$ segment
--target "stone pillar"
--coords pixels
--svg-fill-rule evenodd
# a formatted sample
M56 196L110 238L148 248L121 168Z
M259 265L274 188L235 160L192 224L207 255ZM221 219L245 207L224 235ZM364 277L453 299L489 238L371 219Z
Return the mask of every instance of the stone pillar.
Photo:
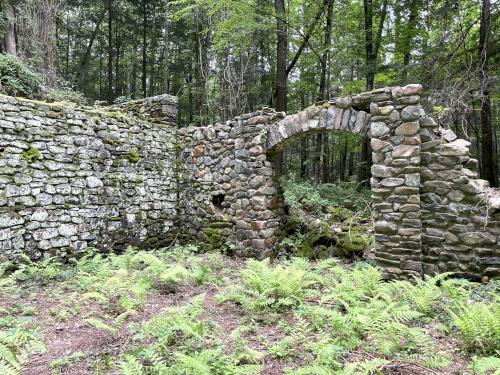
M420 185L420 157L421 141L419 133L420 127L419 120L421 115L420 96L422 89L421 85L409 85L402 88L398 87L392 89L386 88L371 92L370 112L372 116L370 130L373 163L371 180L376 253L376 260L386 271L388 277L405 278L422 275Z

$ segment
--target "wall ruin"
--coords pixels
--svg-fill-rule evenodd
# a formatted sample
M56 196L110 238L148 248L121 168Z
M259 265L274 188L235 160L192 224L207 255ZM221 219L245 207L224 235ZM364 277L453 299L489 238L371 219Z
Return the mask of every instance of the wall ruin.
M476 176L477 161L470 158L469 143L440 128L434 120L426 115L420 104L421 85L409 85L404 87L386 88L322 103L290 116L267 109L240 116L223 124L176 129L176 98L167 95L126 103L111 109L120 113L66 108L0 96L0 189L0 254L12 258L23 252L34 258L47 254L68 255L90 246L105 250L131 244L160 248L173 239L201 241L215 247L227 246L239 255L262 258L271 255L279 238L284 212L272 158L276 153L307 134L336 131L349 131L371 138L373 166L371 178L376 260L391 277L405 278L446 271L457 271L500 276L500 195Z

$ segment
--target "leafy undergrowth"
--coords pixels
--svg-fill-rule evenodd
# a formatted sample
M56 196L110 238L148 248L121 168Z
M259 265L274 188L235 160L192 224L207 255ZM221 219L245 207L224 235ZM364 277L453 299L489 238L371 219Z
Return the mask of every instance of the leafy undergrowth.
M370 206L370 191L366 189L357 190L356 182L340 182L334 185L330 183L315 185L307 181L295 181L293 177L288 176L281 179L284 200L288 209L285 230L285 236L280 242L278 249L279 253L291 254L312 259L327 258L333 256L352 258L360 256L369 251L372 243L371 219Z
M380 270L365 263L342 265L333 259L312 262L302 258L294 258L272 264L268 261L232 259L216 253L198 254L195 246L173 248L167 252L128 249L124 254L104 256L91 253L70 266L60 264L53 260L26 264L13 273L4 272L8 265L0 266L0 350L0 374L157 374L178 375L287 374L500 374L500 307L497 280L484 285L449 279L442 275L424 280L384 282Z

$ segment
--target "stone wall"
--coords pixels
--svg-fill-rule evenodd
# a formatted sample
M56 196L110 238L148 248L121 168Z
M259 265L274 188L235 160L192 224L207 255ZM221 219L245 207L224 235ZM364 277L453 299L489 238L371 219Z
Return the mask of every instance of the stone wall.
M182 145L180 156L180 197L179 216L187 238L201 240L213 246L224 246L227 239L235 242L236 250L237 254L244 256L263 257L270 256L279 227L281 216L275 211L281 209L274 183L274 172L271 161L267 159L263 145L268 126L282 115L270 110L265 110L238 117L224 124L216 124L206 127L190 127L179 130L179 138Z
M284 208L273 159L280 150L310 133L349 131L371 138L372 158L372 202L376 260L390 277L405 278L446 271L470 272L479 275L500 276L500 191L489 189L486 182L477 178L477 161L470 158L469 143L442 129L425 112L420 105L421 85L409 85L404 87L386 88L320 103L290 117L267 109L237 117L223 124L177 129L175 123L177 99L167 95L126 103L103 111L74 109L0 96L0 255L14 258L23 252L36 259L43 254L69 255L91 245L102 250L122 249L127 243L159 248L172 240L197 241L244 256L263 258L272 254L284 220Z
M425 116L420 119L420 135L423 142L421 146L422 152L421 172L422 252L423 273L428 274L451 271L469 272L489 276L500 276L500 190L488 188L487 181L479 179L477 171L478 161L470 157L470 143L457 137L452 131L440 128L432 118Z
M161 123L152 123L118 113L90 110L64 108L59 105L34 102L0 96L0 257L16 259L22 252L34 259L49 255L70 256L87 247L96 247L102 250L115 249L121 250L127 243L155 247L166 243L177 218L176 213L177 195L175 175L175 127ZM161 98L163 105L169 108L176 107L176 98L166 96Z

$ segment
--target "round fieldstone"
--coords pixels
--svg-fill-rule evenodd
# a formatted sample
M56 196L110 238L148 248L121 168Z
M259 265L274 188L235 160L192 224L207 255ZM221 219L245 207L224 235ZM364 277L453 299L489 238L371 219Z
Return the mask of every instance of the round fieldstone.
M371 125L370 129L371 133L371 136L377 138L387 135L390 133L390 129L385 123L381 122L373 122Z
M401 112L401 119L408 122L411 121L415 121L419 119L420 118L420 114L421 106L419 105L410 105L405 107L404 107L402 111Z
M416 135L419 131L419 126L418 122L414 121L412 122L406 122L402 124L396 128L395 133L397 135L411 136Z

